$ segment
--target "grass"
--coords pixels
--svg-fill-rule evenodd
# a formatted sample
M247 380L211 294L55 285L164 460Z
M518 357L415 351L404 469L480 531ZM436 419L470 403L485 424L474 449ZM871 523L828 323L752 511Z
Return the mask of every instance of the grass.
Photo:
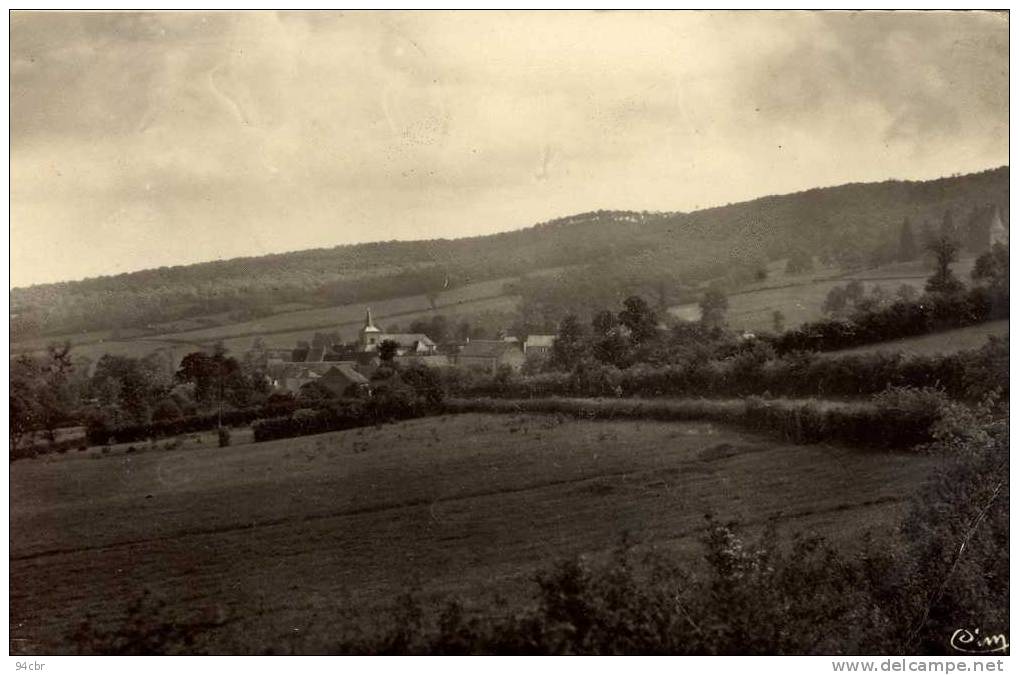
M15 463L11 467L11 649L13 653L72 652L66 636L91 611L99 624L119 621L131 600L147 590L178 616L218 616L229 620L209 638L212 653L257 651L269 644L282 651L317 652L336 642L336 625L351 619L368 626L393 599L416 582L426 594L455 593L480 603L496 592L512 598L528 585L531 574L565 555L611 549L625 530L642 543L690 553L709 511L759 524L774 516L784 528L818 531L850 546L866 527L888 532L899 519L905 501L936 462L933 458L902 453L872 453L836 446L787 444L709 424L644 421L582 421L561 416L465 414L251 445L235 432L231 448L215 449L203 444L173 450L116 448L104 457L99 449Z
M868 293L877 285L893 296L901 285L910 285L921 294L930 272L921 260L869 269L845 275L836 269L819 270L814 273L803 275L785 275L781 270L771 270L767 280L753 284L729 295L728 324L734 328L744 330L773 330L773 313L777 310L782 312L786 329L805 323L823 319L822 306L830 290L836 286L843 286L853 279L860 279ZM670 314L688 320L699 319L699 309L696 303L669 308ZM952 266L961 279L967 280L975 258L967 257Z
M371 302L282 312L254 320L197 328L198 321L183 321L168 325L185 329L118 340L114 340L111 332L105 331L31 339L11 344L11 353L44 351L48 344L69 339L75 346L74 352L95 359L105 353L141 357L159 348L172 349L177 360L200 345L223 340L228 349L237 352L247 350L256 336L262 336L269 347L293 347L298 340L307 340L316 331L339 331L343 339L352 340L363 322L366 303L372 307L374 318L383 326L396 322L404 326L415 319L441 313L451 318L490 310L499 311L513 310L519 302L519 297L504 294L503 286L516 278L501 278L466 285L440 293L437 300L437 309L433 310L426 295L406 296ZM562 268L550 268L537 274L551 274ZM220 323L224 317L216 317L214 323Z
M925 335L889 341L826 353L831 356L882 352L899 353L910 356L919 355L924 356L955 353L962 351L979 349L985 345L990 336L1007 337L1009 330L1009 320L1001 320Z

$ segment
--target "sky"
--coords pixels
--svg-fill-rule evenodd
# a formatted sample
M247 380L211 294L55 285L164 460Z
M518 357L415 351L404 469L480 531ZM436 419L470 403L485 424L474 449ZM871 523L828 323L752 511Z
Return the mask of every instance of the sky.
M15 12L10 19L11 281L12 287L218 259L371 241L464 237L520 228L561 216L600 209L689 210L826 185L889 179L926 179L1002 166L1008 162L1008 22L1004 13L720 12L161 12L135 13Z

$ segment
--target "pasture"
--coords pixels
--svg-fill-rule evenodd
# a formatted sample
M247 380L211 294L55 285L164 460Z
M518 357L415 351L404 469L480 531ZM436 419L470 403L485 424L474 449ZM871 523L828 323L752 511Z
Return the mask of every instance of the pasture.
M809 274L787 275L782 271L771 269L768 280L746 286L728 295L727 323L738 330L773 331L773 315L775 311L783 312L785 328L794 328L801 324L825 318L822 308L828 294L833 287L845 285L852 280L860 280L868 294L876 287L880 287L892 298L901 285L913 286L918 295L922 293L930 271L922 260L867 269L850 274L841 273L837 270L828 269ZM697 320L700 316L699 306L694 303L669 308L669 314L685 320ZM967 257L954 264L951 268L960 279L968 280L975 258Z
M828 352L831 356L850 354L877 353L900 353L907 356L921 355L926 356L978 349L984 346L990 337L1007 337L1009 332L1009 320L999 320L971 326L935 333L871 344L844 350Z
M601 554L616 545L625 531L642 546L658 546L695 561L706 512L758 526L777 518L780 530L821 533L851 547L866 528L887 535L903 515L907 501L937 460L912 453L879 453L827 445L791 445L705 423L577 420L560 416L463 414L222 449L201 441L172 448L164 443L103 455L98 448L11 464L10 637L11 653L74 652L69 633L89 613L99 625L117 626L128 604L144 592L167 603L167 614L177 618L219 617L225 621L199 647L214 653L243 653L266 648L303 653L327 652L346 620L371 626L403 591L415 585L427 598L456 593L478 612L498 593L513 603L525 602L533 573L572 553Z

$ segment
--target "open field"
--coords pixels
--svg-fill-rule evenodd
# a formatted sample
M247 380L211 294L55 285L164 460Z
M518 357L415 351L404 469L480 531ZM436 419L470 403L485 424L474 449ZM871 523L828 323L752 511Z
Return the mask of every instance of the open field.
M143 356L157 349L186 349L181 356L201 345L223 340L230 350L247 350L256 336L261 336L268 347L292 347L297 340L308 339L314 331L339 331L342 339L353 340L363 322L366 303L372 307L374 319L382 326L398 323L404 326L415 319L438 313L453 317L493 310L502 311L514 309L520 298L503 293L505 284L516 279L507 277L470 284L439 293L434 310L425 294L344 305L289 311L253 320L119 339L115 339L111 331L104 331L39 338L12 343L10 353L43 351L48 344L68 340L75 346L74 352L95 359L104 353ZM552 274L564 268L549 268L535 274ZM182 326L192 322L176 322Z
M848 546L868 527L885 534L899 521L908 499L937 460L909 453L877 453L825 445L789 445L707 424L640 421L580 421L557 416L465 414L225 449L151 449L103 456L95 449L11 464L11 649L13 653L73 651L66 636L88 612L101 624L116 624L130 601L147 590L178 618L223 617L228 622L211 634L204 647L213 652L245 652L271 646L305 652L327 650L345 616L369 623L407 586L416 582L426 595L456 593L471 602L482 602L496 591L519 601L533 572L568 554L607 551L627 530L637 541L691 555L708 511L758 524L777 517L783 529L821 532Z
M1009 320L1000 320L936 333L873 344L838 351L828 352L829 355L839 355L884 352L892 352L907 355L926 355L945 354L968 350L979 349L987 343L989 336L1004 337L1009 334Z
M822 306L830 290L836 286L842 286L854 279L861 281L868 294L878 285L891 296L902 285L909 285L921 294L930 272L921 260L863 270L850 274L839 274L838 270L829 269L806 275L786 275L780 271L771 271L768 280L748 286L728 296L729 306L726 319L731 327L742 330L773 330L773 313L777 310L783 312L785 328L793 328L804 323L823 319ZM700 315L698 304L694 303L670 308L669 312L677 317L695 321ZM968 280L975 258L967 257L954 264L952 269L960 279Z

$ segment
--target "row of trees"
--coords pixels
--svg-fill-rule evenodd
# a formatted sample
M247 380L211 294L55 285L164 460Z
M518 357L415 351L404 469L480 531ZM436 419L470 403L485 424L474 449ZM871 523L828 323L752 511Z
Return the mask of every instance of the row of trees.
M45 441L53 445L57 440L57 430L62 427L89 424L115 428L167 422L185 417L245 408L266 403L270 392L266 376L249 362L228 356L225 350L218 348L211 353L197 352L186 355L176 371L170 371L157 355L139 358L106 354L98 360L90 374L85 367L75 368L70 345L51 346L43 356L22 355L11 362L11 444L15 450L31 436L41 432Z

